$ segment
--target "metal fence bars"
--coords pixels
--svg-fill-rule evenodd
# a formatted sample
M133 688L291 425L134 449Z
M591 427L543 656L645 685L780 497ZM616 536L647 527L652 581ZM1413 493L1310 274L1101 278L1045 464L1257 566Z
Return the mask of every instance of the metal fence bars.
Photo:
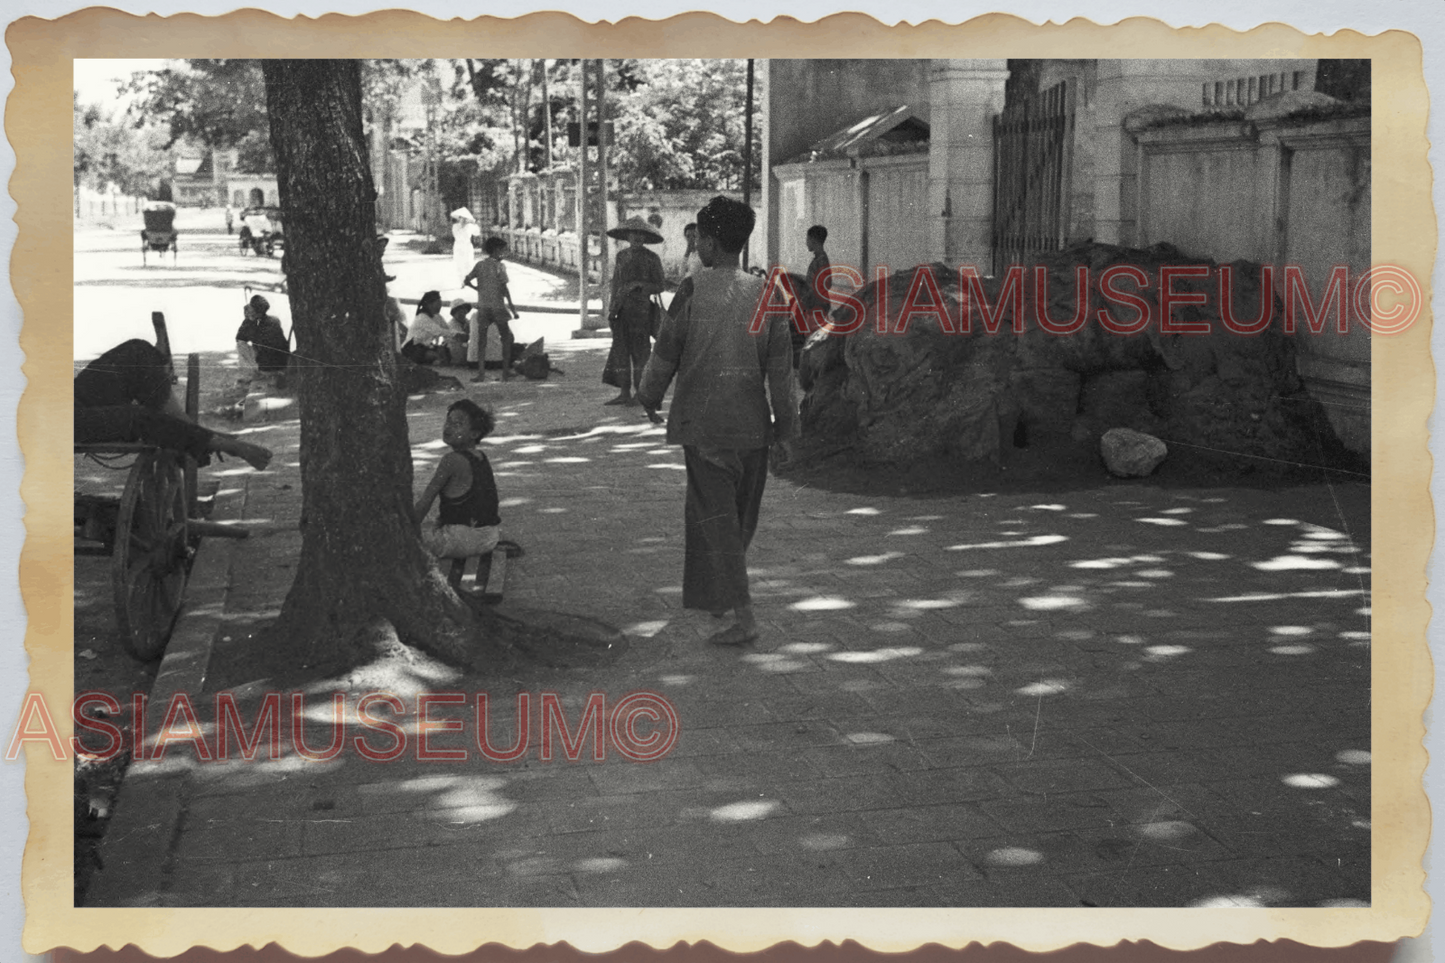
M992 271L1000 274L1009 264L1025 262L1031 255L1060 250L1066 239L1065 199L1074 119L1074 92L1069 82L1062 82L1029 99L1006 107L1004 113L994 118L994 217L992 233Z

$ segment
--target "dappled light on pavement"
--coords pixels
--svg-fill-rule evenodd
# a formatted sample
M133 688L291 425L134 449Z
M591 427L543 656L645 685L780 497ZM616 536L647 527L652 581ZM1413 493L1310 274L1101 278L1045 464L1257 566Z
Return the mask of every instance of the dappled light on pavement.
M533 385L489 385L477 394L510 421L483 444L500 486L503 534L526 549L509 564L501 613L547 610L598 619L627 636L629 652L614 663L578 671L528 663L465 673L427 659L377 659L306 691L305 742L319 751L339 728L383 751L390 734L361 724L357 706L371 692L395 693L402 708L372 707L408 741L406 755L382 764L348 750L321 764L288 750L277 761L198 763L176 742L161 764L191 780L190 825L216 835L179 836L168 895L178 905L215 886L236 903L321 904L361 892L381 906L404 898L383 880L362 891L351 882L379 864L427 883L418 905L647 906L1363 906L1370 896L1370 538L1366 497L1339 508L1329 492L1188 491L1125 482L1076 491L921 497L830 492L772 476L748 560L759 639L737 647L707 642L732 620L682 608L684 470L682 454L635 410L606 408L598 375L606 346L567 359L568 377L548 386L559 406ZM611 742L617 699L642 690L662 695L677 712L678 740L666 757L642 764L623 757ZM444 398L423 398L409 423L419 492L438 456ZM502 763L479 752L474 693L490 692L486 738L495 754L530 738L526 754ZM552 759L540 759L541 692L555 693L569 728L551 734ZM459 722L457 731L424 726L417 700L442 691L466 694L467 703L435 707L430 722ZM468 750L464 761L417 760L415 745L429 731L436 748ZM594 692L607 699L584 738L580 712ZM231 833L223 883L214 868L220 833ZM530 726L516 717L516 693L531 693ZM275 607L261 595L235 601L243 612ZM214 719L201 712L202 734L214 740ZM593 733L609 751L593 758Z
M713 820L720 822L737 822L760 819L776 811L781 806L776 800L760 800L739 802L717 807L711 811L710 816Z

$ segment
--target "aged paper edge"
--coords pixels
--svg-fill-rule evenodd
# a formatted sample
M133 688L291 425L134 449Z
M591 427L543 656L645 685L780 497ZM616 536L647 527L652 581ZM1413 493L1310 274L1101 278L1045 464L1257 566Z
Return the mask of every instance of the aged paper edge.
M1105 27L1083 19L1041 26L998 13L951 26L936 22L888 27L862 14L836 14L808 24L789 18L739 24L708 13L592 24L565 13L445 21L406 11L287 20L254 9L221 16L139 16L93 8L54 20L20 19L6 31L17 86L6 106L6 131L18 160L9 188L19 207L11 283L26 315L39 321L52 314L44 306L70 303L70 140L61 114L73 88L71 59L115 57L345 57L550 56L668 57L866 56L1105 57L1148 51L1152 57L1373 57L1373 262L1402 266L1420 280L1428 303L1409 332L1373 341L1374 536L1392 548L1373 559L1376 599L1372 677L1390 696L1372 699L1373 903L1370 909L1218 910L1073 910L639 909L624 915L610 909L447 909L259 910L77 909L70 905L71 822L57 800L70 799L70 765L28 751L26 785L31 829L23 865L26 949L118 947L130 942L155 955L172 955L196 944L221 949L277 943L298 954L318 954L349 946L367 952L419 942L445 954L464 952L487 942L519 947L563 940L592 953L639 940L657 947L702 939L734 951L751 951L789 940L805 944L851 939L879 951L1002 940L1031 951L1144 939L1178 950L1220 942L1288 939L1322 947L1418 933L1428 914L1421 864L1429 826L1421 716L1431 690L1424 571L1434 534L1425 425L1434 397L1428 298L1437 237L1425 132L1428 105L1419 39L1402 31L1307 36L1284 24L1266 24L1244 33L1220 26L1175 29L1142 17ZM52 705L68 705L72 686L72 549L63 497L72 485L69 455L71 348L69 328L35 323L21 330L28 386L19 408L19 436L28 471L22 484L28 534L19 570L29 621L30 686Z

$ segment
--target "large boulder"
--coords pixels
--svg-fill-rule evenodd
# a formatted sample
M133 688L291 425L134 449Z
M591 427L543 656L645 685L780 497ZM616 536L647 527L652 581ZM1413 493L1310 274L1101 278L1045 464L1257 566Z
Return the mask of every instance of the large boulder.
M1248 322L1259 316L1262 303L1274 313L1269 326L1249 337L1229 332L1218 319L1218 265L1163 244L1140 250L1088 242L1036 260L1047 275L1042 308L1055 326L1069 322L1079 304L1075 268L1087 268L1089 282L1084 325L1068 335L1049 332L1036 323L1034 264L1024 268L1023 331L1014 330L1011 319L994 334L985 331L974 309L970 333L961 332L962 298L957 270L940 264L926 266L946 306L948 324L933 315L913 316L905 332L895 330L915 269L892 274L886 290L889 334L876 332L880 286L872 282L855 295L866 307L864 322L853 335L813 334L802 351L799 374L805 394L801 406L804 434L828 448L851 447L867 457L900 463L942 455L998 464L1012 445L1073 445L1123 427L1194 447L1273 459L1317 462L1327 428L1296 374L1294 339L1282 333L1283 310L1273 290L1261 290L1259 266L1244 262L1232 263L1233 316ZM1173 291L1205 293L1207 303L1173 307L1175 323L1207 322L1205 334L1162 333L1158 317L1136 334L1118 334L1098 322L1099 309L1106 306L1120 325L1134 321L1135 310L1104 299L1099 284L1105 269L1128 264L1145 272L1145 285L1124 284L1157 307L1160 269L1167 265L1205 265L1208 277L1174 277ZM1003 278L981 279L989 304L997 305Z

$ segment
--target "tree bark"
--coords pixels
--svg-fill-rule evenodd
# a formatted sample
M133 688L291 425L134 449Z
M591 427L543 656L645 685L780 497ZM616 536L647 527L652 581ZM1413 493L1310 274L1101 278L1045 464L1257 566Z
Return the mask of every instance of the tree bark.
M375 221L376 196L363 133L359 61L298 59L263 61L269 119L287 238L284 266L302 371L299 388L303 543L296 576L275 628L305 665L353 664L364 656L359 639L374 635L378 619L391 623L399 640L455 663L472 664L487 653L476 614L452 592L421 545L413 504L413 479L404 394L398 381L396 357L383 309L386 293Z

